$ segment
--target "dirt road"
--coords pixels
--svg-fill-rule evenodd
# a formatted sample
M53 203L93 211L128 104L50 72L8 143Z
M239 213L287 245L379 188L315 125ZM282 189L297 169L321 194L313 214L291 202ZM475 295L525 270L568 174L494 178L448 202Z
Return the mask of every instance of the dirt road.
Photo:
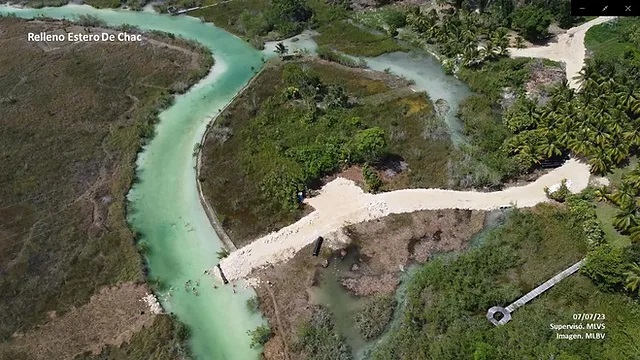
M599 17L578 26L570 29L545 46L537 46L523 49L511 48L509 50L511 57L522 57L543 58L566 63L566 76L570 83L570 87L576 89L579 87L579 81L575 78L584 65L586 53L586 49L584 43L585 35L588 29L592 27L615 19L615 17Z
M335 237L331 235L345 226L379 218L392 214L407 213L422 210L452 209L489 210L512 204L518 207L531 207L547 200L544 189L558 184L567 178L571 192L578 192L587 187L590 177L589 166L574 159L568 161L562 166L543 176L534 182L524 186L508 188L497 192L458 191L438 189L408 189L376 194L365 193L351 181L343 178L338 178L323 187L319 195L305 200L315 211L291 225L269 234L232 253L219 264L230 281L246 277L254 269L290 259L298 251L312 242L319 236L327 237L329 245Z

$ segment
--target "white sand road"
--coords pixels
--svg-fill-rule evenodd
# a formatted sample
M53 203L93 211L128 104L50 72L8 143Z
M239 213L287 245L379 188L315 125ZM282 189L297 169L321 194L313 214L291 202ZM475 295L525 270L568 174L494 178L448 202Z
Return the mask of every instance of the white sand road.
M380 218L391 214L406 213L421 210L454 209L489 210L513 204L519 207L531 207L548 200L543 188L558 185L563 179L567 178L571 192L578 192L587 187L590 178L589 167L585 164L572 159L534 182L524 186L508 188L497 192L457 191L438 189L407 189L373 195L364 192L351 181L339 177L323 187L318 196L304 200L316 210L293 224L271 233L232 253L220 262L220 266L228 280L232 281L246 277L255 269L290 259L297 252L317 239L318 236L325 236L338 231L347 225ZM611 20L616 17L600 17L568 30L547 46L518 49L510 49L511 57L526 57L545 58L566 63L567 76L573 89L579 87L579 83L575 78L583 66L586 54L584 39L586 31L591 27ZM219 276L218 270L211 272Z
M570 83L570 87L576 89L579 87L579 81L575 78L584 65L586 50L584 44L585 35L588 29L592 27L615 19L615 17L599 17L578 26L568 29L565 33L561 34L553 41L545 46L536 46L528 48L519 49L515 48L509 48L510 57L519 57L543 58L566 63L566 76Z
M559 184L564 178L570 181L569 189L573 192L578 192L587 187L590 177L589 166L574 159L568 161L562 166L542 176L537 180L524 186L509 188L496 192L458 191L438 189L408 189L376 194L365 193L351 181L340 177L322 187L319 195L304 201L316 210L293 224L271 233L232 253L221 261L220 265L227 279L231 281L246 277L255 269L290 259L295 253L314 241L319 236L326 236L348 225L379 218L392 214L405 213L421 210L454 209L489 210L513 204L519 207L531 207L547 200L544 188ZM219 275L218 271L211 271L215 274Z

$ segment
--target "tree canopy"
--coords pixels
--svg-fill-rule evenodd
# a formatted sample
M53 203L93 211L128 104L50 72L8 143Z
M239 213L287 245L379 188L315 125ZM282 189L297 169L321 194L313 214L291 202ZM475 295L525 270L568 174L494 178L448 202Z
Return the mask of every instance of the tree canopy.
M550 25L553 18L552 14L544 7L537 5L528 5L516 9L513 15L512 22L513 28L519 31L522 36L527 40L534 41L542 39L548 36L548 28Z

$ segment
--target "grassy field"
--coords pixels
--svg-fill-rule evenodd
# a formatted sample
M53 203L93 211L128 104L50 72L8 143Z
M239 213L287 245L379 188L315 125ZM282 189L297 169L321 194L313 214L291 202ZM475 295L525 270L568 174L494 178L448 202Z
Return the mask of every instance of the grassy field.
M514 313L512 321L505 326L495 327L484 317L488 308L497 305L504 306L583 257L587 252L587 244L580 226L565 208L551 205L540 205L532 211L515 211L504 226L493 231L482 246L453 258L443 258L427 263L410 282L399 326L393 329L384 343L375 352L373 359L544 359L637 359L640 351L633 339L640 336L640 305L625 294L602 292L582 273L571 276ZM556 340L556 334L548 325L573 323L573 313L604 313L606 317L606 340L599 341L585 340Z
M631 244L629 237L621 234L614 228L613 223L615 215L619 212L618 208L612 204L603 202L597 203L596 212L597 216L600 221L602 225L602 228L607 238L609 243L616 247L625 247Z
M638 52L638 45L638 25L640 25L640 19L636 18L620 18L612 22L596 26L588 30L585 37L585 45L588 51L592 53L596 58L609 59L619 59L628 51Z
M158 316L155 320L151 327L142 330L134 334L130 342L119 347L109 346L98 355L84 354L78 356L73 360L118 360L141 359L165 359L178 360L188 358L189 354L182 342L188 338L188 331L182 324L177 321L172 320L171 316Z
M355 56L362 56L373 57L390 52L407 50L388 35L376 34L345 21L338 21L323 25L318 28L320 35L316 37L317 43L322 46L326 46L347 54Z
M15 331L24 332L45 321L50 313L63 314L72 307L83 305L100 286L126 281L144 281L143 265L125 218L125 196L134 177L134 161L141 144L152 135L158 109L171 103L171 92L184 89L205 75L212 62L210 55L179 40L161 40L184 47L183 51L121 43L102 43L66 44L54 51L45 51L36 43L24 41L24 33L56 30L65 26L79 32L83 30L63 23L32 23L10 18L0 18L0 27L3 32L0 75L0 187L0 339L8 339Z
M142 359L182 360L190 355L183 343L188 338L188 330L177 321L172 320L171 316L163 315L156 317L152 325L141 330L134 334L129 342L124 344L119 347L111 346L106 347L100 354L94 355L88 352L75 356L73 360L119 360ZM20 360L32 360L33 358L23 352L15 351L13 352L0 353L0 356L5 355L3 359Z
M323 86L334 87L341 86L351 101L351 105L335 109L321 108L311 110L298 99L289 100L281 94L289 88L283 83L283 67L268 67L259 77L220 117L209 134L204 149L204 165L201 178L206 196L210 198L223 223L236 245L242 246L255 237L290 223L301 216L305 209L282 207L277 196L270 196L263 186L265 179L291 173L315 171L307 185L311 186L324 175L338 171L342 167L324 157L315 165L326 168L322 171L300 169L300 163L291 153L305 147L304 154L330 143L343 148L359 130L378 127L386 133L388 157L377 167L381 172L390 162L399 166L401 160L407 163L410 170L394 177L385 184L388 189L416 186L442 187L447 185L447 158L452 148L442 121L434 116L431 103L425 95L411 92L401 95L397 93L406 83L387 74L363 71L329 63L316 61L303 63L304 67L318 76ZM394 83L395 91L389 84Z

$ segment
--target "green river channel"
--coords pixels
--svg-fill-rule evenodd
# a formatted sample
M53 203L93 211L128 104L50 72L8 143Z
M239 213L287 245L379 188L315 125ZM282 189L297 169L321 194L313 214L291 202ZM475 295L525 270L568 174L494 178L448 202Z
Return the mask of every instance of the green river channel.
M245 301L256 295L254 291L239 284L234 289L230 286L221 286L203 271L218 264L216 253L224 247L209 221L199 200L196 182L194 145L200 142L207 125L218 113L249 81L263 65L262 57L272 55L274 44L267 44L265 52L258 51L240 39L213 25L192 17L163 15L148 11L109 10L97 9L84 5L67 5L55 8L28 9L0 6L0 15L12 13L23 18L44 17L74 20L81 15L93 15L112 26L127 24L136 26L144 30L159 30L199 42L212 50L215 64L209 75L184 94L177 97L173 105L161 113L155 136L139 155L137 161L138 181L129 192L128 219L133 229L139 233L149 246L149 252L146 258L150 277L161 281L170 290L157 294L165 310L178 316L191 330L191 347L195 358L206 360L250 360L259 358L259 349L252 349L247 332L266 322L262 316L249 310ZM416 82L415 88L430 94L432 100L445 99L449 108L444 117L451 130L454 142L460 138L455 112L461 100L470 94L467 87L452 76L445 75L437 59L423 54L396 53L366 59L370 67L376 70L389 69ZM321 302L334 311L337 318L362 306L361 301L349 295L338 283L339 274L344 270L341 265L333 274L325 273L322 285L317 294ZM372 347L352 332L353 325L348 321L337 325L346 334L355 354ZM304 37L297 45L315 52L315 41ZM297 46L292 43L286 42L292 51Z

